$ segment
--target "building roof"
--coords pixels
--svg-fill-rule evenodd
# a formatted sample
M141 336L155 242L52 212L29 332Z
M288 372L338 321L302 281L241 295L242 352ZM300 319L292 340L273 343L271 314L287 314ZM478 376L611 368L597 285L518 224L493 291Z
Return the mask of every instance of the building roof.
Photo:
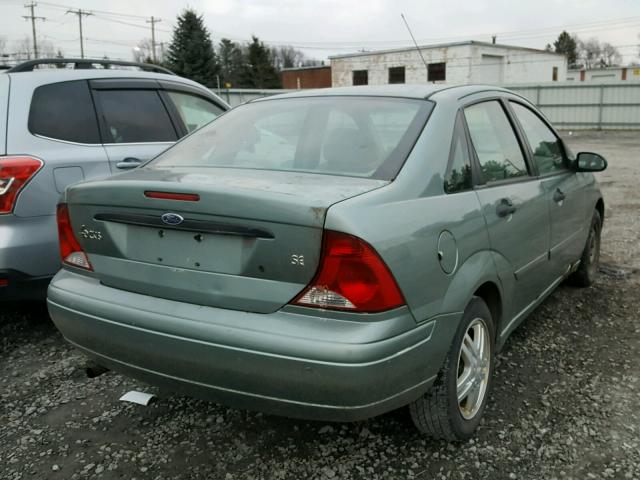
M280 70L281 72L294 71L308 70L319 69L331 68L330 65L314 65L312 66L292 67L287 68L283 68Z
M422 50L472 45L486 47L508 49L527 51L534 53L540 53L554 55L564 56L564 54L557 53L539 49L509 45L478 41L472 40L466 41L445 43L425 45L420 45L418 49ZM416 50L416 46L410 46L401 48L382 50L359 52L329 56L329 60L337 59L375 55L400 52L404 52Z

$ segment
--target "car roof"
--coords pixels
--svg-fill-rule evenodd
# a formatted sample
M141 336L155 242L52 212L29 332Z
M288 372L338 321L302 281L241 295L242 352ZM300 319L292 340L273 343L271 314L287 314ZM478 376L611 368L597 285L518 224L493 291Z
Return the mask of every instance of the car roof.
M504 88L490 85L469 85L433 84L420 84L412 85L403 84L399 85L373 85L349 87L328 88L296 91L257 99L251 102L267 101L273 99L332 96L361 96L394 97L441 100L450 99L457 99L475 93L490 91L499 91L505 93L513 93Z
M177 82L191 85L200 88L207 88L198 83L176 75L161 73L119 68L101 69L42 68L26 72L9 72L5 73L18 81L28 75L30 80L36 79L35 83L42 85L52 83L75 80L107 78L130 78L159 80Z

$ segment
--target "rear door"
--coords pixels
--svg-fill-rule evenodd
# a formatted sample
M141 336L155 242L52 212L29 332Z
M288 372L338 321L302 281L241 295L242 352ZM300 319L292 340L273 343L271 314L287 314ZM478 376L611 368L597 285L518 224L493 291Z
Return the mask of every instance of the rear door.
M510 106L524 134L530 154L543 186L550 214L550 251L551 269L557 278L566 272L571 264L578 259L584 246L584 229L586 225L584 214L584 191L574 171L570 169L562 143L553 130L530 108L519 102L509 101Z
M536 299L548 283L549 212L542 186L527 163L524 151L505 110L505 106L500 99L491 99L469 105L464 108L464 113L474 151L480 184L476 189L487 225L492 250L506 259L511 267L511 272L500 272L504 281L510 285L515 281L513 304L514 317Z
M142 79L99 79L90 82L98 116L104 147L108 155L111 172L118 173L137 166L153 158L170 146L181 136L181 129L176 119L171 116L169 107L165 103L161 95L159 85L155 80Z

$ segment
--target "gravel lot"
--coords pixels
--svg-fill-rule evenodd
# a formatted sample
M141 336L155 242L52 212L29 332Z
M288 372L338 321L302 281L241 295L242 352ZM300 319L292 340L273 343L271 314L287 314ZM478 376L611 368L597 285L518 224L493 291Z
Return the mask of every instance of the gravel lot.
M640 246L638 241L640 233L640 135L636 132L599 133L589 132L567 136L574 151L590 150L605 154L610 168L599 176L607 207L603 244L603 272L596 286L583 290L562 286L516 331L499 357L495 386L485 420L474 440L459 445L425 439L415 432L405 409L366 422L339 424L297 421L231 409L161 391L111 372L94 379L85 378L83 356L64 343L42 306L0 306L0 479L44 478L59 479L92 478L161 479L186 478L234 479L238 478L293 479L312 478L531 479L640 478L640 292ZM131 388L156 393L160 397L147 408L118 401L119 397Z

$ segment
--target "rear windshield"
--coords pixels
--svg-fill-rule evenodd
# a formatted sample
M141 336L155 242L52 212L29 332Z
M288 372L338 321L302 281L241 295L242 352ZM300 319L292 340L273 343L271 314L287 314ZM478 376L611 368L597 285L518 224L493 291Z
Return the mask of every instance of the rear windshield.
M424 125L433 106L432 102L399 98L327 96L268 100L248 104L235 108L180 142L155 159L149 166L158 168L173 167L224 167L316 173L392 180L405 161Z

